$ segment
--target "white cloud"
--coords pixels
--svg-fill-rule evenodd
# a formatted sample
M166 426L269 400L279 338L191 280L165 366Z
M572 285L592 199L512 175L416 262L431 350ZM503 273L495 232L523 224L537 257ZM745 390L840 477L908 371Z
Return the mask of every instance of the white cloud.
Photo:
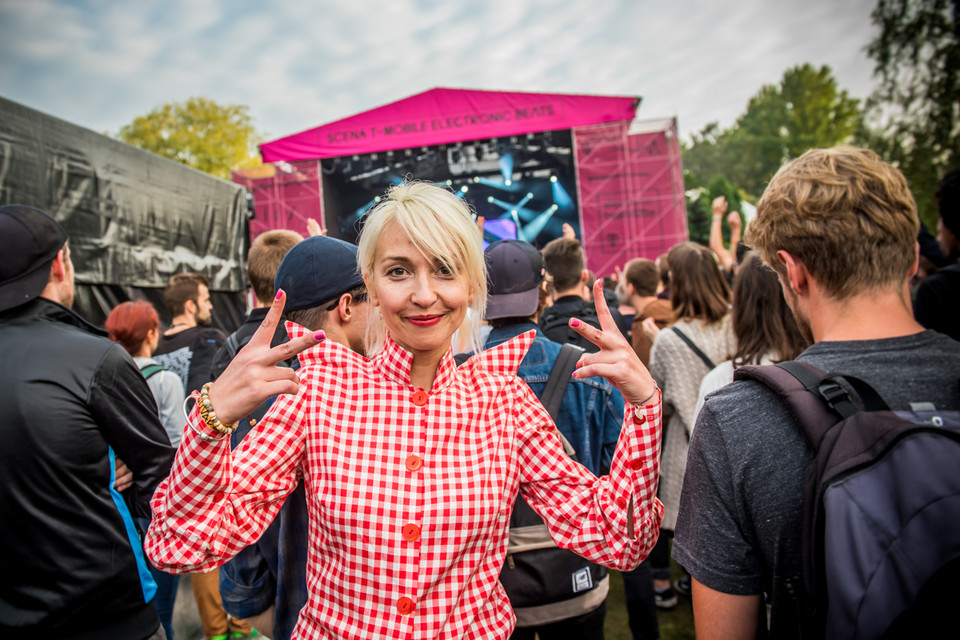
M356 0L246 5L225 0L142 0L136 3L0 0L0 94L93 129L112 131L158 105L200 94L220 102L248 105L258 127L277 138L439 86L471 88L643 96L640 117L678 116L683 138L713 120L729 126L763 84L776 83L788 67L806 62L831 65L841 87L862 98L872 89L871 64L862 51L874 33L869 18L873 0L772 3L754 0L725 5L698 0L658 3L647 0L595 0L591 3L547 0L491 0L481 3L455 3L426 0Z

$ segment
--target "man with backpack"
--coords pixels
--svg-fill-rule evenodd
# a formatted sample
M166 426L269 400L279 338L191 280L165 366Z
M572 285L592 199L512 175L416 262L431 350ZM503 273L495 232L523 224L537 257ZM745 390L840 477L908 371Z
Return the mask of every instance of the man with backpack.
M537 331L534 341L518 369L518 376L528 384L553 417L570 453L594 474L603 475L608 471L622 424L624 401L619 391L603 378L572 379L572 373L583 350L571 345L562 345L546 338L537 327L536 321L543 307L545 294L541 286L544 278L544 264L538 251L528 243L515 240L503 240L491 244L485 251L489 282L485 319L493 326L483 348L489 349L527 331ZM511 518L510 543L501 579L518 619L513 640L532 639L536 633L543 640L556 640L561 638L602 639L609 582L607 570L554 545L542 521L519 497Z
M255 298L255 305L241 326L227 338L214 356L212 363L211 380L218 378L243 346L247 344L266 316L275 296L274 281L278 269L287 252L304 238L294 231L280 229L264 231L255 238L248 252L246 274ZM231 437L231 445L235 448L250 429L253 423L262 418L269 405L265 402L240 423ZM277 327L271 345L276 346L289 340L285 328L282 324Z
M543 259L546 271L552 277L555 292L553 304L544 310L539 320L540 331L549 339L564 344L569 343L579 346L589 353L596 352L599 348L569 327L569 320L575 318L599 328L599 324L594 305L591 300L590 275L586 269L583 250L579 241L571 235L573 231L549 242L543 249ZM629 331L621 314L611 305L610 312L622 334L629 339Z
M851 147L810 151L782 168L767 187L745 239L779 275L786 298L801 328L815 343L798 357L800 363L865 381L894 411L916 411L925 406L948 414L960 410L960 344L914 322L907 283L917 267L918 216L904 176L872 152ZM693 576L693 604L698 638L746 638L764 636L779 638L798 638L818 616L840 616L840 592L835 587L819 603L811 599L811 580L803 568L816 537L804 515L807 478L815 459L815 450L791 407L776 391L756 378L737 380L707 397L691 439L673 550L674 557ZM932 460L895 479L900 491L881 488L882 498L897 501L955 475L960 455L945 469ZM866 549L887 532L855 518L829 524L851 548ZM864 602L890 609L911 587L902 576L884 583L879 593L865 594ZM847 398L849 385L818 384L816 374L812 393L800 387L795 395L818 409L824 406L818 387L830 398ZM926 540L957 538L956 523L932 520ZM813 636L831 635L822 626L812 628ZM859 414L868 426L873 414ZM915 544L903 554L924 550ZM948 436L943 451L953 451ZM844 637L859 637L859 628Z

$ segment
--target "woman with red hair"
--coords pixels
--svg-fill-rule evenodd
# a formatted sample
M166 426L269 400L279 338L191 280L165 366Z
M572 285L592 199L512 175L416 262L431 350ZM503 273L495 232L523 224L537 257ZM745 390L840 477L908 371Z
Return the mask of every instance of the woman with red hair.
M161 335L158 315L154 307L148 302L139 300L122 303L113 309L107 318L104 326L111 339L121 344L131 355L142 372L150 374L150 365L160 365L151 357L157 346ZM160 418L174 447L179 445L185 423L182 408L185 395L182 383L176 373L162 369L148 376L147 381L157 402Z
M157 403L160 418L172 445L178 447L186 423L182 408L185 397L183 383L177 374L165 369L151 357L159 342L161 333L158 314L150 303L139 300L130 302L123 302L111 311L104 324L110 338L125 348L144 375ZM158 588L155 602L162 625L169 639L173 639L172 616L180 577L163 572L151 565L150 569ZM149 522L144 521L139 524L145 532Z

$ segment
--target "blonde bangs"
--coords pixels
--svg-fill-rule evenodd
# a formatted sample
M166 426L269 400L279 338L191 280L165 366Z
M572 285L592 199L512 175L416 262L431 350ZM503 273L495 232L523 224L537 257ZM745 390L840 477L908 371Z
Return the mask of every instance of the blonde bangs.
M482 236L467 205L448 190L423 182L405 182L390 189L383 200L369 212L359 242L358 261L369 287L375 278L374 267L377 244L384 228L391 222L395 222L426 259L436 260L458 276L463 276L472 290L473 298L463 324L458 330L455 351L480 351L479 329L486 308L487 288L486 270L482 247ZM385 327L377 309L372 320L368 324L367 341L368 356L382 349L385 338Z

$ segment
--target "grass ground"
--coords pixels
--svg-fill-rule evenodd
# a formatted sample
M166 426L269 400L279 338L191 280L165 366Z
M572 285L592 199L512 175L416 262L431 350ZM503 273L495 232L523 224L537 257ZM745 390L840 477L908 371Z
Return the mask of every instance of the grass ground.
M633 640L629 628L623 590L623 581L619 572L610 571L611 585L607 603L607 615L605 625L605 640ZM181 580L176 606L174 622L176 640L203 640L203 633L190 587L189 577L184 576ZM659 611L658 616L661 640L693 640L695 636L691 604L689 597L680 596L678 606L669 611ZM679 577L679 567L673 562L674 577Z
M623 582L620 572L611 571L611 581L610 592L607 599L607 615L605 625L605 640L633 640L629 627L623 591ZM668 611L658 611L658 617L661 640L694 640L695 634L692 611L690 598L680 595L677 607ZM679 577L680 570L677 564L672 562L674 577Z

